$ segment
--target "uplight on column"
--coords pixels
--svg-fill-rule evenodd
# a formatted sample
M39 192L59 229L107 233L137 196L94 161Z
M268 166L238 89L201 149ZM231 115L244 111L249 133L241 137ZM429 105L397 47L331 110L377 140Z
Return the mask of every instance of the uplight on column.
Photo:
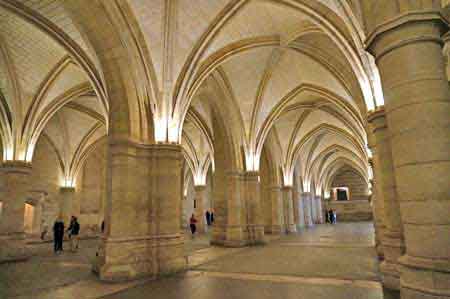
M252 152L245 154L246 160L246 170L249 171L258 171L259 169L259 156L256 154Z

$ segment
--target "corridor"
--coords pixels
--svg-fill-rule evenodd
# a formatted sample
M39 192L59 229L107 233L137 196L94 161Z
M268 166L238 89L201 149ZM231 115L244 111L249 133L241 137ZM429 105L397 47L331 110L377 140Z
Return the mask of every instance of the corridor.
M378 264L373 244L373 224L368 222L358 223L340 223L336 225L320 225L297 234L292 234L278 238L269 238L268 245L259 247L233 248L207 247L206 235L193 239L186 237L186 248L189 270L176 275L155 280L144 280L112 284L101 283L90 271L89 259L95 255L96 240L87 240L82 243L83 249L76 254L66 252L60 256L52 256L50 244L32 245L36 256L24 263L0 265L0 298L40 298L44 299L65 298L103 298L107 299L142 298L186 298L219 298L330 298L379 299L383 298L383 292L379 281Z

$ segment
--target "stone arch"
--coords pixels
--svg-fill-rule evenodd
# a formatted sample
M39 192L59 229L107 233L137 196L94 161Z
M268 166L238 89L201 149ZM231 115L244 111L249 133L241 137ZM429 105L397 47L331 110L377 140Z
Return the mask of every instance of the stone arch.
M84 3L76 2L65 2L65 7L77 26L87 39L98 57L105 84L105 90L108 97L110 109L109 116L109 132L114 138L135 140L141 142L154 142L154 130L152 114L153 110L156 106L154 97L155 90L143 82L152 82L151 77L142 70L146 60L142 53L136 54L137 40L132 40L136 33L131 27L125 26L123 13L114 1L101 3L97 2ZM143 77L139 78L143 71Z
M281 1L276 4L297 10L308 16L318 26L331 37L331 38L346 56L354 71L358 76L361 86L365 86L368 80L358 54L355 50L356 46L352 40L352 35L349 31L355 28L348 28L343 20L333 11L328 7L319 2L305 1ZM245 5L244 1L234 1L223 10L216 19L209 27L200 39L187 60L177 81L174 96L175 106L181 106L173 110L179 112L181 119L183 119L189 105L190 98L188 94L192 85L196 75L202 64L202 56L208 47L215 38L222 27L231 20L234 14ZM370 90L366 90L366 98L372 99ZM187 104L179 103L184 100ZM191 74L189 78L187 74Z

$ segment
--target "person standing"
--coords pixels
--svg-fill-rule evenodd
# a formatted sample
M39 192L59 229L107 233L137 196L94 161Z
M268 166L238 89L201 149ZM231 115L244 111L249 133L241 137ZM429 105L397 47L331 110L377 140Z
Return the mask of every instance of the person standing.
M61 251L63 251L63 247L64 227L64 223L62 219L61 218L57 218L55 222L53 227L54 239L54 251L56 254Z
M210 221L212 225L214 222L214 212L212 209L210 215Z
M193 213L190 219L190 227L192 235L193 237L196 231L196 225L197 221L194 215Z
M71 243L71 251L75 252L78 248L78 242L79 238L78 237L80 229L80 225L78 222L77 218L74 216L72 216L72 220L68 229Z
M205 214L207 223L207 226L210 226L211 224L211 215L208 209Z

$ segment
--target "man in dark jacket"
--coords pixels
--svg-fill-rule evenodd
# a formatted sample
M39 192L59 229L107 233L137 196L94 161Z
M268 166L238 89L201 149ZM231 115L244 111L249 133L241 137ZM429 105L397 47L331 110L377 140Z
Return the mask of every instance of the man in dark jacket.
M60 251L63 251L63 247L64 227L64 223L62 219L61 218L57 218L55 222L53 227L54 239L54 252L57 253Z
M211 224L211 215L208 209L205 214L207 223L207 226L210 226Z
M80 226L76 217L72 215L72 219L70 225L68 229L71 242L71 251L76 251L78 248L78 237L80 229Z

